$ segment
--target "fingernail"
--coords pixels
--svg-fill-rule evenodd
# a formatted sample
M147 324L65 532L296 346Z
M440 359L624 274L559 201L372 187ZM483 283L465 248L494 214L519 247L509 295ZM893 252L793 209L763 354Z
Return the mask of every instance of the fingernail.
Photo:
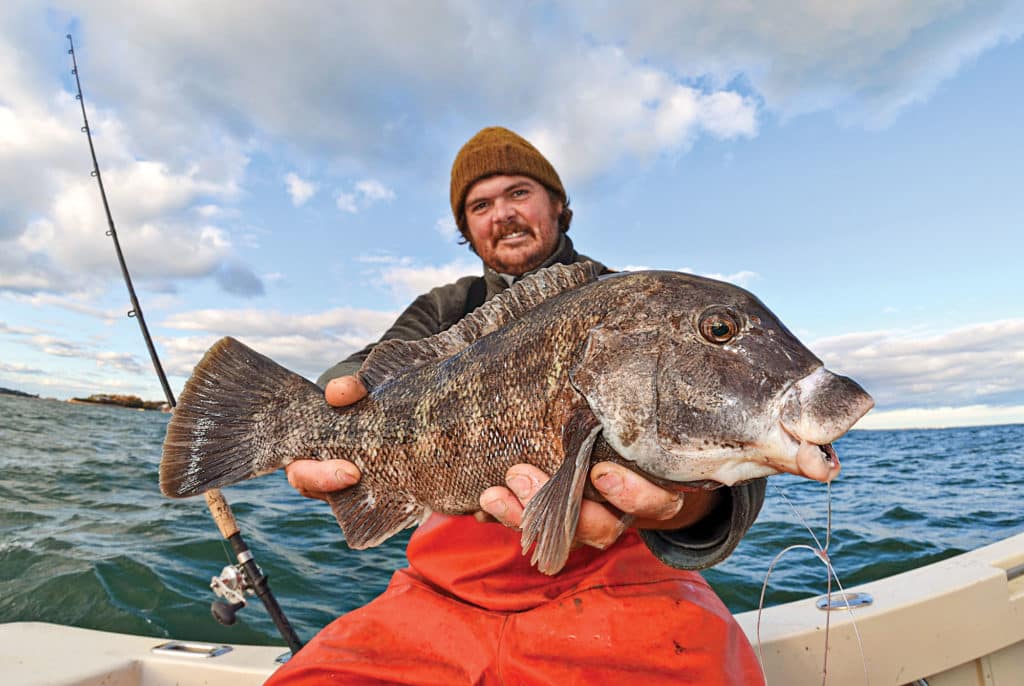
M355 471L348 467L339 467L335 472L335 478L338 483L347 486L355 483L359 477Z
M500 518L508 511L508 505L501 496L488 499L482 500L481 505L486 512L495 517Z
M533 485L530 478L521 474L513 474L508 477L507 484L517 497L521 499L530 495L533 489Z
M594 482L599 491L607 495L616 495L622 491L623 487L623 480L619 475L613 472L606 472L596 477Z

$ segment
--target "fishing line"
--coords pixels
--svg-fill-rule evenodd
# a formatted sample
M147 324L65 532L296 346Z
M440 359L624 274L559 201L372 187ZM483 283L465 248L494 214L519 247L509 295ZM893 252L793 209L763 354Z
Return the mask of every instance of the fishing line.
M760 631L766 593L770 577L776 565L787 552L800 549L809 551L825 564L827 569L825 639L822 673L822 686L827 684L832 593L831 586L833 578L845 603L844 607L850 618L852 627L858 644L866 684L870 684L870 677L867 666L865 653L860 633L846 592L830 559L828 552L831 541L832 518L831 483L827 482L826 525L826 539L823 547L813 530L790 499L775 483L768 481L774 490L791 509L799 521L807 530L814 542L816 547L805 544L796 544L788 546L777 554L769 566L762 587L756 621L756 629L757 649L762 668L762 673L767 683L763 650Z
M249 591L255 593L261 600L279 632L294 655L303 645L271 591L266 578L256 563L253 555L242 537L229 505L218 488L205 492L207 505L224 539L230 544L236 555L239 570ZM105 191L85 107L83 93L71 33L66 36L69 44L68 52L71 56L77 90L76 97L80 104L83 123L81 131L86 134L93 165L91 174L97 181L108 225L107 235L112 239L132 308L127 314L137 320L152 362L168 404L172 409L177 405L144 318L118 238L114 222ZM232 612L218 614L218 600L214 604L212 610L217 620L230 625L234 620L234 612L245 602L227 608Z
M220 541L225 558L230 564L231 561L231 554L228 548L227 541L221 537Z

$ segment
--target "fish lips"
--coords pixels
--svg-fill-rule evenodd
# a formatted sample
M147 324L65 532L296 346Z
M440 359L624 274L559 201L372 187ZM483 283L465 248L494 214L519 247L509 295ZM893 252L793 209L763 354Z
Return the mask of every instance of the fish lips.
M834 374L823 367L819 367L810 374L796 382L784 392L780 420L781 431L792 443L794 449L794 470L787 470L817 481L828 482L838 476L841 466L832 442L843 435L874 406L874 400L857 383L847 377Z

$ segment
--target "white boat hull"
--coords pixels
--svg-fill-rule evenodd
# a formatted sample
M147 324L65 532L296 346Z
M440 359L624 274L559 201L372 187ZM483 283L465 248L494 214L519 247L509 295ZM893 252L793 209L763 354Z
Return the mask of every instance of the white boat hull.
M930 686L1024 686L1024 533L996 543L948 560L847 590L871 594L874 604L852 610L864 649L862 656L849 611L832 611L827 683L833 686L888 685L926 683ZM196 656L203 643L170 654L153 649L168 642L159 639L96 631L42 623L20 622L0 624L0 672L4 686L173 686L181 684L241 686L261 684L273 672L285 648L236 645L216 657ZM813 598L767 609L761 616L760 645L770 686L821 685L826 613L816 608ZM745 612L736 617L757 648L757 612Z

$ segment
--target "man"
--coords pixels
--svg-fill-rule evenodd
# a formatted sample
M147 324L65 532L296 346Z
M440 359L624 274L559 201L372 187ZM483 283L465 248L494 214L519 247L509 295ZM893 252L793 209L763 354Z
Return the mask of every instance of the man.
M727 558L756 517L764 497L764 480L711 492L670 493L613 462L601 462L593 467L590 480L608 502L583 501L574 550L562 572L550 578L534 570L521 552L518 530L524 507L548 478L537 468L523 464L509 469L506 486L489 487L480 497L481 512L474 518L433 515L415 532L406 551L411 567L397 572L384 595L329 625L271 680L275 683L334 680L339 683L696 683L759 684L761 672L745 637L715 593L695 571ZM547 265L583 261L566 235L572 218L567 196L555 169L530 143L505 128L480 130L458 153L451 172L451 206L460 231L484 265L484 277L467 277L418 297L381 339L415 340L441 332L518 279ZM317 462L302 459L287 467L289 482L307 497L319 497L357 482L358 470L348 461ZM356 403L367 391L354 375L372 345L325 372L319 380L331 405Z

